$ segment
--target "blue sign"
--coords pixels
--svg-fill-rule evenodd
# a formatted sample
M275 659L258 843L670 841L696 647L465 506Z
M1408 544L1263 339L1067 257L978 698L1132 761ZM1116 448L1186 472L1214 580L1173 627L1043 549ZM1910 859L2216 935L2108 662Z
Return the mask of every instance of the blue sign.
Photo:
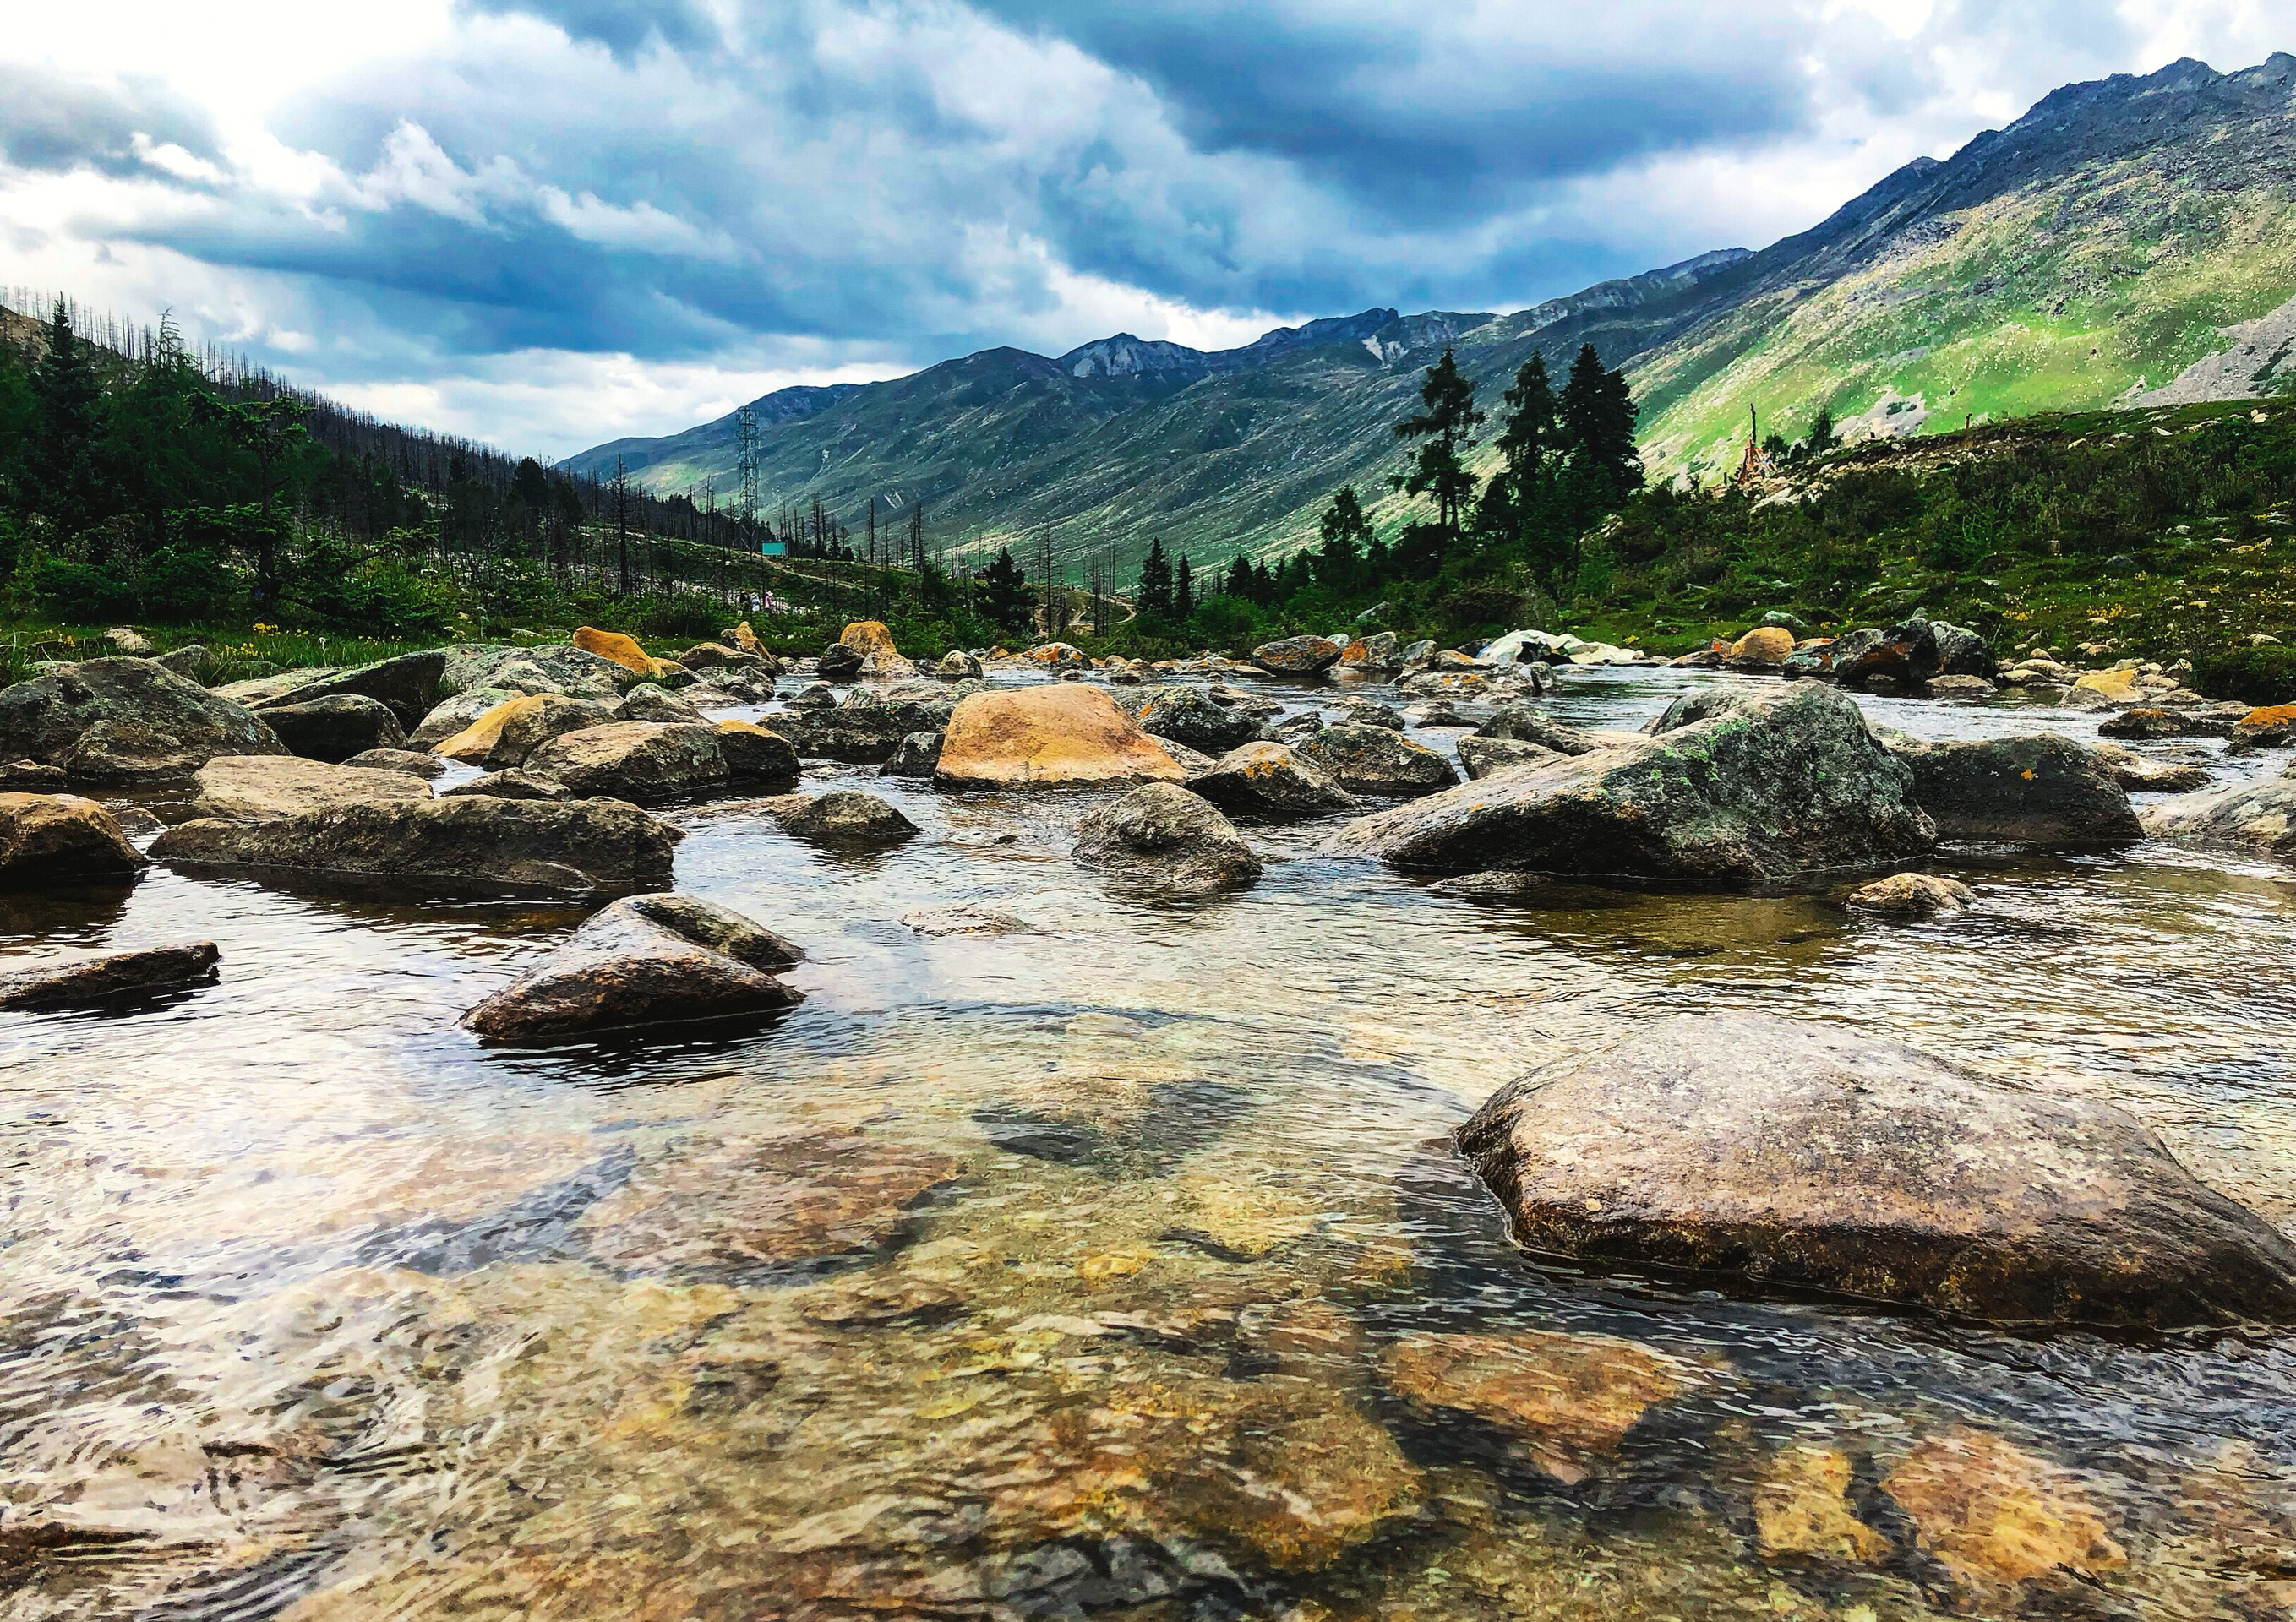
M771 558L783 557L787 555L787 545L780 541L767 541L761 543L761 556Z

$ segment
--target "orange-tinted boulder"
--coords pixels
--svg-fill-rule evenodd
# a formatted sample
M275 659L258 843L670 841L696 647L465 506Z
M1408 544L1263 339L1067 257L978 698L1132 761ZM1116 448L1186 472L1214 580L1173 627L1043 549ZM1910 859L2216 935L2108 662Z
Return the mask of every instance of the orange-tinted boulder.
M624 635L600 630L586 626L576 629L572 641L577 649L600 656L639 676L652 677L660 674L660 666L635 640Z
M1732 664L1744 668L1769 668L1781 666L1795 650L1794 638L1790 631L1776 627L1759 627L1749 631L1729 648L1727 657Z
M935 775L950 786L986 788L1052 787L1132 782L1183 780L1185 772L1155 740L1146 734L1100 688L1070 684L978 692L958 702L947 728Z

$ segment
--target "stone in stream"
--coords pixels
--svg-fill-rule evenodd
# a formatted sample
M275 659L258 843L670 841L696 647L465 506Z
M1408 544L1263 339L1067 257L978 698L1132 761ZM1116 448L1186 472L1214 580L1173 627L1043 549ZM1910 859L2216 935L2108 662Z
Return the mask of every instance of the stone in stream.
M935 676L942 681L980 680L983 675L981 661L972 654L960 650L952 650L942 657L935 668Z
M2185 793L2203 788L2212 780L2208 769L2196 764L2178 764L2156 760L2116 744L2102 743L2094 747L2096 756L2119 785L2127 792Z
M2285 774L2207 791L2174 796L2147 806L2139 817L2144 832L2152 838L2244 848L2255 853L2284 856L2296 856L2296 774Z
M1152 689L1136 708L1126 704L1144 733L1217 756L1259 736L1259 720L1219 704L1201 686L1182 684Z
M2259 748L2288 746L2296 737L2296 705L2282 705L2253 709L2234 724L2231 731L2229 749L2235 753Z
M2227 736L2234 729L2224 723L2154 707L2141 707L2123 711L2099 724L2100 737L2120 740L2153 740L2185 736Z
M265 707L258 715L294 757L337 764L372 749L400 749L407 740L392 709L376 699L355 694L342 693Z
M439 687L442 695L460 695L487 688L501 688L505 694L549 692L611 703L624 689L646 677L606 658L571 645L553 643L527 646L496 644L460 646L443 651L448 655Z
M1529 1076L1499 1091L1458 1131L1457 1144L1511 1216L1515 1236L1529 1250L1589 1262L1741 1278L1760 1287L1804 1289L2000 1322L2175 1326L2296 1321L2296 1245L2251 1212L2194 1179L2135 1120L2110 1105L1993 1084L1915 1049L1844 1030L1756 1014L1713 1014L1669 1019L1597 1055Z
M95 883L128 883L148 864L130 843L115 818L96 802L75 795L0 792L0 889L20 890Z
M1305 635L1283 639L1257 647L1251 651L1250 660L1261 669L1275 675L1300 677L1317 676L1339 662L1345 651L1347 644L1321 636Z
M442 791L442 796L480 796L521 800L565 801L574 798L571 791L559 780L514 767L482 774Z
M729 719L716 723L718 742L726 762L730 781L742 783L795 784L800 774L800 758L792 742L778 732L750 722Z
M955 706L946 728L935 778L945 786L964 789L1005 789L1086 786L1157 780L1177 782L1185 770L1161 745L1139 729L1103 689L1073 684L994 690L968 696Z
M1262 872L1261 862L1226 817L1207 800L1176 784L1153 782L1087 815L1079 824L1073 856L1079 864L1160 898L1188 898L1250 886Z
M1374 856L1400 868L1436 872L1528 871L1557 876L1710 884L1796 881L1827 873L1880 868L1924 855L1936 841L1935 825L1914 799L1912 770L1874 739L1855 701L1828 686L1798 684L1710 692L1669 710L1666 732L1578 756L1513 770L1359 820L1333 838L1332 850Z
M1554 752L1567 756L1584 755L1604 746L1604 738L1559 721L1535 705L1526 702L1514 702L1498 706L1477 731L1478 737L1537 743Z
M1999 664L1987 640L1973 631L1942 621L1931 621L1929 627L1937 649L1937 677L1985 680L1989 684Z
M1879 679L1893 682L1905 688L1918 688L1941 671L1936 628L1928 621L1915 618L1885 630L1866 627L1851 631L1837 638L1832 647L1832 674L1843 686L1864 687Z
M494 713L514 700L529 695L512 690L490 686L468 690L441 700L407 736L408 748L432 751L452 740L460 755L473 746L474 740L462 736L484 724L485 741L476 745L482 752L499 733L500 717Z
M2016 1591L2028 1585L2047 1584L2078 1604L2085 1588L2093 1589L2103 1574L2126 1565L2128 1558L2089 1500L2080 1473L2051 1463L1998 1436L1961 1425L1921 1441L1882 1479L1879 1488L1910 1523L1915 1544L1965 1591L1960 1609L2021 1610ZM1992 1607L1969 1602L1995 1599Z
M1559 752L1543 744L1527 740L1485 736L1479 733L1462 737L1457 743L1458 757L1464 772L1470 780L1480 780L1505 769L1561 758Z
M1187 781L1187 789L1230 815L1283 819L1313 816L1355 807L1357 802L1331 774L1282 743L1257 740L1241 744Z
M618 719L651 722L664 725L702 722L701 712L690 702L655 683L643 683L632 688L619 705Z
M484 766L492 772L521 766L535 750L559 736L624 719L641 719L600 701L550 693L521 696L485 713L461 733L439 744L434 751L440 756Z
M427 800L432 792L422 779L403 772L381 772L291 757L222 757L207 763L194 779L198 792L192 807L194 816L248 821L273 820L348 804Z
M1892 741L1914 774L1915 798L1945 840L2010 842L2046 846L2101 846L2130 842L2142 835L2136 815L2114 773L2094 750L2054 733L2040 733L2003 738L1944 741Z
M1350 794L1394 797L1431 794L1458 782L1458 774L1446 758L1383 726L1343 723L1306 735L1295 746L1302 756L1329 774Z
M251 712L146 659L105 657L0 690L0 759L26 758L62 768L72 780L123 785L184 780L215 756L284 754L286 749L267 725Z
M1974 894L1967 885L1952 879L1930 873L1904 872L1863 886L1846 897L1849 906L1902 917L1957 913L1974 902Z
M1339 706L1342 719L1352 724L1382 726L1399 733L1405 731L1407 724L1403 714L1390 706L1372 699L1351 696L1341 700Z
M922 831L917 825L890 803L865 791L835 791L816 797L795 796L763 802L783 831L793 837L827 844L862 847L884 847L902 842Z
M404 749L375 749L364 751L340 763L349 768L392 771L425 779L434 779L447 769L446 761L430 753Z
M815 669L821 679L827 682L843 684L857 680L864 672L865 657L860 651L839 641L827 644L816 661Z
M931 779L936 773L942 742L942 734L936 731L922 731L906 734L880 769L882 775L918 779Z
M1726 663L1738 669L1767 671L1781 668L1794 651L1795 638L1790 630L1774 627L1758 627L1747 632L1732 644L1726 656Z
M653 803L718 790L729 780L728 764L715 728L706 723L663 724L625 720L561 734L533 750L523 761L524 770L562 782L579 797L604 796L640 803Z
M645 652L640 644L629 636L586 626L578 627L571 637L573 648L611 663L638 681L660 679L663 673L662 663Z
M676 894L634 897L617 901L586 922L535 968L472 1008L462 1022L488 1039L531 1041L636 1026L766 1014L794 1005L803 995L771 972L795 964L801 955L791 943L732 910L693 897Z
M415 727L439 700L448 655L442 648L413 652L340 672L295 686L258 708L264 709L309 704L316 700L347 695L376 700L390 709L402 729Z
M65 789L67 779L62 768L30 760L16 760L0 763L0 790L13 791L59 792Z
M43 963L0 972L0 1009L26 1012L100 1006L110 1002L192 987L213 978L220 954L214 942L205 941L179 946L142 949Z
M283 873L408 889L585 894L656 890L670 885L676 831L630 804L601 798L555 804L472 796L349 804L262 823L203 818L169 828L151 848L153 857L176 866Z

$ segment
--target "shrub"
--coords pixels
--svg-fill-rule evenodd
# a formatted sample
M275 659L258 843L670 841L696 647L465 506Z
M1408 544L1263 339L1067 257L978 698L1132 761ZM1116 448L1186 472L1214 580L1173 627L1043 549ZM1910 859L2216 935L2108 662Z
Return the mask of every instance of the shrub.
M2229 650L2195 658L2195 676L2201 690L2213 697L2237 700L2257 705L2275 705L2296 702L2296 650L2274 644Z

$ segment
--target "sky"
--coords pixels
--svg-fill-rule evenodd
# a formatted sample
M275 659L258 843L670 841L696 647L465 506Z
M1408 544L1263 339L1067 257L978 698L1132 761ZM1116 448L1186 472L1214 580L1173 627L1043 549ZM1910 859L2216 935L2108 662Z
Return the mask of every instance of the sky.
M2288 0L86 0L20 13L0 35L0 285L62 292L141 320L169 309L181 327L359 407L528 453L557 457L620 435L672 432L783 385L884 378L999 343L1054 354L1117 331L1217 348L1273 327L1373 307L1506 310L1725 246L1759 247L1808 225L1912 158L1946 155L2062 84L2197 57L2227 71L2296 45Z

